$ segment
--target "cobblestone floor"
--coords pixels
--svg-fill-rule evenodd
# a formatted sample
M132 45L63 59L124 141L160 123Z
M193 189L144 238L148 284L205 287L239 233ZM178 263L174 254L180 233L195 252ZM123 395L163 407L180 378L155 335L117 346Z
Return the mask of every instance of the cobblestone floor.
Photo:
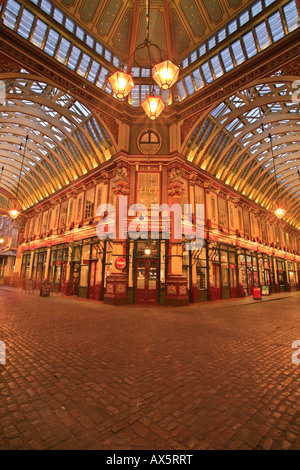
M248 298L220 303L197 305L172 309L161 306L154 308L130 306L116 308L98 303L60 297L42 298L35 294L26 294L3 285L0 289L0 339L6 343L7 360L5 365L0 365L0 449L150 449L154 450L239 449L300 449L300 367L292 363L292 342L300 339L300 293L276 294L261 301Z

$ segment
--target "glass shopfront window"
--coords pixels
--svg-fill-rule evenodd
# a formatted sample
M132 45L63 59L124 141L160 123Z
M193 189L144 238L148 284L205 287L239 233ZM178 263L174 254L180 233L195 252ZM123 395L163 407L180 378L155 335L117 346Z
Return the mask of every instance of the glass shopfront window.
M285 262L283 259L277 258L277 268L278 284L282 286L286 284L286 275Z
M296 263L292 261L288 261L287 263L288 267L288 273L290 285L293 287L296 286Z
M203 247L200 254L197 258L196 267L197 280L198 290L207 290L208 271L207 258L207 249Z
M80 281L79 283L80 287L88 287L89 271L90 258L91 248L91 244L87 244L82 246L81 266L80 273Z
M222 296L222 298L234 298L238 296L237 281L237 270L236 247L229 245L220 245L220 260Z
M65 245L59 245L53 248L50 255L49 271L48 278L50 283L56 284L60 289L62 282L66 281L66 267L68 260L68 247Z
M220 253L221 261L221 283L222 287L229 287L229 273L228 256L228 252L222 251L221 249Z
M144 205L149 209L151 208L151 204L160 204L160 173L149 173L139 172L138 175L138 180L137 195L136 202Z
M253 287L257 287L260 286L259 273L259 269L257 253L252 251L244 250L244 253L239 256L239 267L241 271L241 278L245 294L246 293L252 296L253 291Z
M27 253L23 253L22 261L21 274L21 278L25 279L29 278L30 265L31 259L31 252Z

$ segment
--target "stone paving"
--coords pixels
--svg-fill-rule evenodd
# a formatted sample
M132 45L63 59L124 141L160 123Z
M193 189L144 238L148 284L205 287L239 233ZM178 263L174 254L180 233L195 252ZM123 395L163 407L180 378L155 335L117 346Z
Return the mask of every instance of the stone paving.
M30 449L179 450L218 449L300 449L300 366L292 363L292 343L300 338L300 292L288 294L275 294L260 301L248 298L218 303L195 304L188 307L169 308L162 306L148 308L139 306L112 307L100 303L60 297L42 298L35 294L21 293L19 289L2 286L0 290L0 339L6 343L6 364L0 365L0 450Z

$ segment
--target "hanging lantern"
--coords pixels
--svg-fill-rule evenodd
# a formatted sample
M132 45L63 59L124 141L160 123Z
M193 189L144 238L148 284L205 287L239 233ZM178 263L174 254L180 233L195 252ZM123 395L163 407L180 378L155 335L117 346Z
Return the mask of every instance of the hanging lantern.
M274 211L274 212L276 216L280 219L282 219L285 215L287 211L286 210L279 207Z
M165 105L161 97L149 96L147 95L146 99L141 103L141 105L148 116L152 120L156 119L165 107Z
M20 213L18 210L14 209L10 210L9 211L9 215L12 219L16 219Z
M116 71L112 76L110 76L108 80L112 88L114 93L117 97L118 99L122 99L127 96L134 87L135 85L131 74L128 74L120 71Z
M19 216L20 212L16 209L13 209L9 210L9 215L12 219L16 219Z
M179 67L173 64L169 59L165 61L160 63L154 66L153 71L153 78L162 89L167 89L171 88L173 84L177 81L179 73Z

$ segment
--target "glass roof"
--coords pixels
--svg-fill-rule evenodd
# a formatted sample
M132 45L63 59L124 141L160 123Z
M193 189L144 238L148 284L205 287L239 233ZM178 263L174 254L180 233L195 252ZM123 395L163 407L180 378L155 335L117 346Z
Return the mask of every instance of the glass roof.
M299 181L294 168L299 168L300 150L300 103L291 101L293 90L293 82L282 83L279 72L275 77L260 80L252 87L236 93L216 106L209 114L201 120L189 139L186 154L188 159L250 198L268 209L272 209L272 200L277 194L279 181L279 194L291 204L300 200L298 192ZM277 180L275 178L273 163L273 154L276 168ZM294 217L291 213L288 217Z
M0 124L0 141L1 147L0 166L4 166L1 183L5 188L15 193L19 178L23 155L25 154L22 178L20 184L20 193L25 209L56 191L86 173L111 157L113 150L111 141L103 126L87 106L77 100L69 94L57 88L42 82L38 82L27 73L22 77L17 77L6 81L6 97L5 104L1 107ZM24 144L26 135L28 135L27 147L24 154Z

